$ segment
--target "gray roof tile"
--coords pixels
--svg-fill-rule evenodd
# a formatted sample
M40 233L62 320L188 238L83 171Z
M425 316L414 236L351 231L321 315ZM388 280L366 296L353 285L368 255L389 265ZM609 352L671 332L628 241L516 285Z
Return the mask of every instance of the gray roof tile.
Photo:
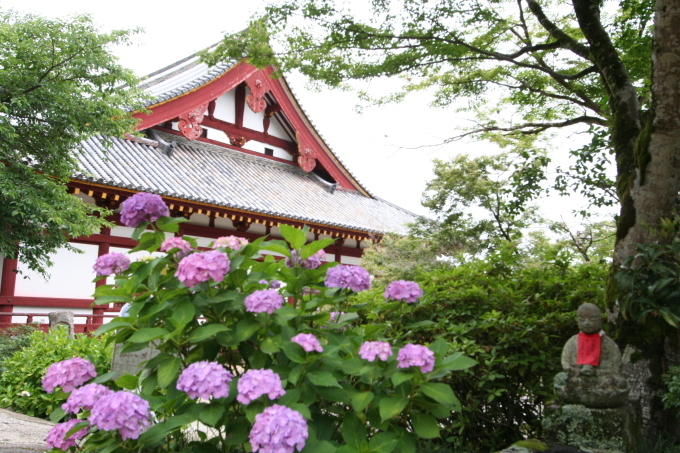
M417 215L380 199L368 197L356 191L337 190L332 194L314 177L295 166L197 141L189 141L182 137L158 132L165 140L178 142L170 158L155 147L129 140L113 138L111 147L107 150L103 138L92 138L82 143L80 155L81 170L74 178L112 186L156 193L190 201L197 201L223 207L374 233L405 233L405 224L414 221Z

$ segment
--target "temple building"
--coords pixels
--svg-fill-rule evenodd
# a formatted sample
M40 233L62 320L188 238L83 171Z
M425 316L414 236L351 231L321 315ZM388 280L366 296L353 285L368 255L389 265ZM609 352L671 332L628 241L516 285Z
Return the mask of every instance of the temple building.
M170 207L172 216L182 216L189 220L181 225L180 235L196 237L200 247L221 236L234 235L252 239L265 235L279 237L279 223L310 227L309 239L332 237L336 244L326 248L327 259L345 264L359 264L363 249L388 232L406 233L405 224L415 221L416 215L370 194L352 175L324 141L298 103L285 80L270 78L273 68L261 70L244 62L224 63L209 67L193 55L145 77L142 87L153 97L147 106L150 113L135 112L141 137L112 138L97 137L83 142L78 154L82 170L73 176L67 187L72 193L86 202L108 207L118 212L123 201L138 191L160 194ZM49 282L27 269L20 261L4 259L0 290L0 327L29 320L45 322L41 314L61 310L73 311L76 316L76 331L91 330L117 311L119 307L91 308L94 287L92 266L97 256L111 252L124 252L135 246L131 236L133 229L122 226L116 213L110 218L116 225L91 236L72 238L71 243L84 253L79 254L63 249L54 255Z

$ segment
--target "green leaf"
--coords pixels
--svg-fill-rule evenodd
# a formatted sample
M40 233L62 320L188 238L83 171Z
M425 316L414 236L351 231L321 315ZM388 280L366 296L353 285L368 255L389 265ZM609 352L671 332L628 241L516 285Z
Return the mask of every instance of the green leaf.
M398 438L394 433L388 432L379 432L373 436L369 442L369 446L372 452L383 453L391 453L397 446L399 442Z
M313 441L306 443L304 449L299 453L334 453L338 450L334 445L327 441Z
M368 391L369 392L362 392L356 393L351 396L351 402L353 409L357 412L363 412L366 407L368 406L375 396L372 392Z
M128 322L118 321L114 321L101 325L94 333L95 336L98 336L110 331L122 328L127 328L132 327L132 324Z
M322 239L303 246L302 246L300 255L302 259L306 259L321 250L328 246L335 244L335 239L325 238L327 239Z
M411 373L407 373L399 371L398 371L393 374L391 378L392 382L395 387L399 385L404 382L411 380L413 378L413 374Z
M280 224L280 230L283 237L290 245L292 249L298 250L305 244L306 240L306 233L301 229L296 228L289 225L284 224Z
M288 341L284 341L280 346L286 356L290 361L301 364L306 362L306 357L304 352L298 345Z
M138 381L138 377L130 374L125 374L114 381L119 387L124 389L133 390L137 388Z
M360 453L364 448L368 446L366 428L363 422L354 414L350 412L347 412L342 423L342 436L347 446Z
M253 334L259 330L260 325L257 321L250 319L243 319L237 324L236 331L236 338L238 342L242 342L248 340Z
M467 369L477 365L476 361L470 358L459 353L453 355L442 360L441 365L445 370L455 371Z
M202 325L192 331L188 338L188 342L195 343L200 342L208 338L212 337L221 332L229 331L229 328L222 324L211 323Z
M159 327L154 327L150 328L143 328L134 333L127 341L131 343L143 343L151 341L156 339L161 338L170 333L166 329Z
M326 371L320 371L316 370L311 372L306 375L307 379L313 384L318 386L327 387L341 387L337 380L330 372Z
M421 384L420 390L423 394L431 398L436 402L446 405L460 407L460 402L448 384L440 383L428 383Z
M195 307L193 303L189 300L183 300L175 305L172 310L172 314L171 319L176 328L177 329L181 329L191 321L194 319L195 313Z
M276 343L273 338L266 338L265 340L260 343L260 350L263 352L267 354L274 354L280 351L280 348Z
M212 403L206 407L201 410L199 414L199 420L203 423L208 426L215 427L217 423L220 419L224 413L225 407L218 403Z
M160 388L164 389L176 378L179 373L180 368L182 363L181 359L177 357L172 357L172 358L164 360L160 365L158 369L158 384Z
M401 413L408 404L408 399L401 397L387 397L381 399L379 405L379 412L381 419L383 422Z
M162 231L172 233L176 233L179 231L179 227L180 223L189 221L183 217L160 217L155 222L156 226Z
M436 419L431 415L414 412L411 415L411 420L414 431L420 438L427 439L431 439L439 437L440 428Z
M292 256L288 247L283 243L278 243L274 241L269 241L262 244L262 249L274 252L282 255L288 257Z

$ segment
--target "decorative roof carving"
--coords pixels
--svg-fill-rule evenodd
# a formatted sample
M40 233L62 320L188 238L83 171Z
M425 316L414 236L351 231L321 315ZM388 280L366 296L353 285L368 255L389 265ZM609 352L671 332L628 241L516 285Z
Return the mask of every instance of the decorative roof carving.
M246 101L253 112L258 113L263 111L267 108L267 104L264 98L265 93L270 90L269 86L267 82L268 77L266 77L261 71L259 71L246 79L246 84L250 90L250 94L246 96Z
M179 115L179 129L184 136L190 140L194 140L202 135L202 130L201 124L208 108L208 103L205 103L183 114Z

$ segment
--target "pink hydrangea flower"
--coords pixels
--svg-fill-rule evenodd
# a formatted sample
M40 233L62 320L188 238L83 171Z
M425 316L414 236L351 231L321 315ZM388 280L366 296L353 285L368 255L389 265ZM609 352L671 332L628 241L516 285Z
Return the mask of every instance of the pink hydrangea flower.
M177 258L181 259L187 255L191 249L191 244L187 241L179 237L174 237L167 239L161 244L160 251L164 252L168 252L175 248L180 249L175 254Z
M394 300L403 301L407 303L415 303L423 295L423 291L417 283L410 281L398 280L390 283L385 289L384 296L386 300Z
M237 387L238 393L236 400L245 405L263 395L267 395L271 401L285 395L279 375L268 369L250 369L239 378Z
M231 236L221 237L215 240L213 246L214 249L221 247L228 248L235 250L239 250L249 244L248 240L244 238L235 236Z
M376 360L376 357L385 362L389 357L393 355L392 349L389 343L385 342L373 341L367 341L362 344L359 350L359 356L364 359L373 362Z
M304 448L308 435L308 430L307 423L299 412L284 406L275 404L270 407L266 408L263 412L255 416L255 420L249 436L250 443L254 452L269 453L293 453L296 447L299 452Z
M227 255L216 250L199 253L195 253L183 258L180 262L175 276L188 287L192 287L202 282L206 282L211 279L216 282L221 282L230 269L230 263Z
M284 301L282 296L275 290L271 289L266 289L262 290L258 290L247 296L244 301L246 309L246 311L256 313L267 312L265 313L272 314L277 309L282 307Z
M317 338L312 334L307 334L301 333L291 338L291 341L298 344L307 352L317 351L318 352L323 352L323 348Z
M42 385L47 393L52 393L55 388L60 386L64 392L70 392L97 375L94 365L87 360L79 357L75 357L70 359L54 363L49 366L42 381Z
M216 362L201 361L189 365L181 374L177 382L177 389L186 393L193 399L197 398L208 399L211 397L216 398L226 397L229 392L229 384L233 377L223 366Z
M289 268L300 266L306 269L315 269L322 265L322 261L326 258L326 254L324 250L320 250L306 259L301 258L296 250L291 250L292 258L286 258L285 262L285 266Z
M169 210L167 206L159 195L148 193L140 192L127 199L122 205L122 209L120 213L120 220L125 226L134 228L145 221L153 222L162 216L166 217L170 215Z
M338 265L328 269L326 276L325 283L326 287L333 287L348 288L355 292L357 292L369 289L371 285L370 274L363 268L358 266L344 265Z
M422 372L425 373L432 371L434 367L435 361L434 352L425 346L413 344L408 344L399 350L397 358L398 364L398 368L407 368L413 366L419 366Z
M129 268L131 262L129 258L123 254L113 252L115 253L109 253L98 257L95 261L93 268L97 276L107 276L113 274L120 274Z
M98 429L107 431L116 430L120 433L123 440L130 439L137 439L144 430L149 426L150 410L149 403L137 395L124 391L118 391L102 397L95 404L91 411L89 419L91 425L96 426Z
M86 410L91 410L95 403L102 397L114 392L105 386L95 383L90 383L74 390L69 396L66 402L62 406L63 410L70 413L77 414L81 409Z
M71 435L67 439L63 439L68 431L69 431L78 423L83 420L73 419L62 423L56 424L49 432L46 438L46 441L48 448L55 448L67 451L70 447L74 447L77 445L76 441L82 439L89 431L88 427L84 427Z

